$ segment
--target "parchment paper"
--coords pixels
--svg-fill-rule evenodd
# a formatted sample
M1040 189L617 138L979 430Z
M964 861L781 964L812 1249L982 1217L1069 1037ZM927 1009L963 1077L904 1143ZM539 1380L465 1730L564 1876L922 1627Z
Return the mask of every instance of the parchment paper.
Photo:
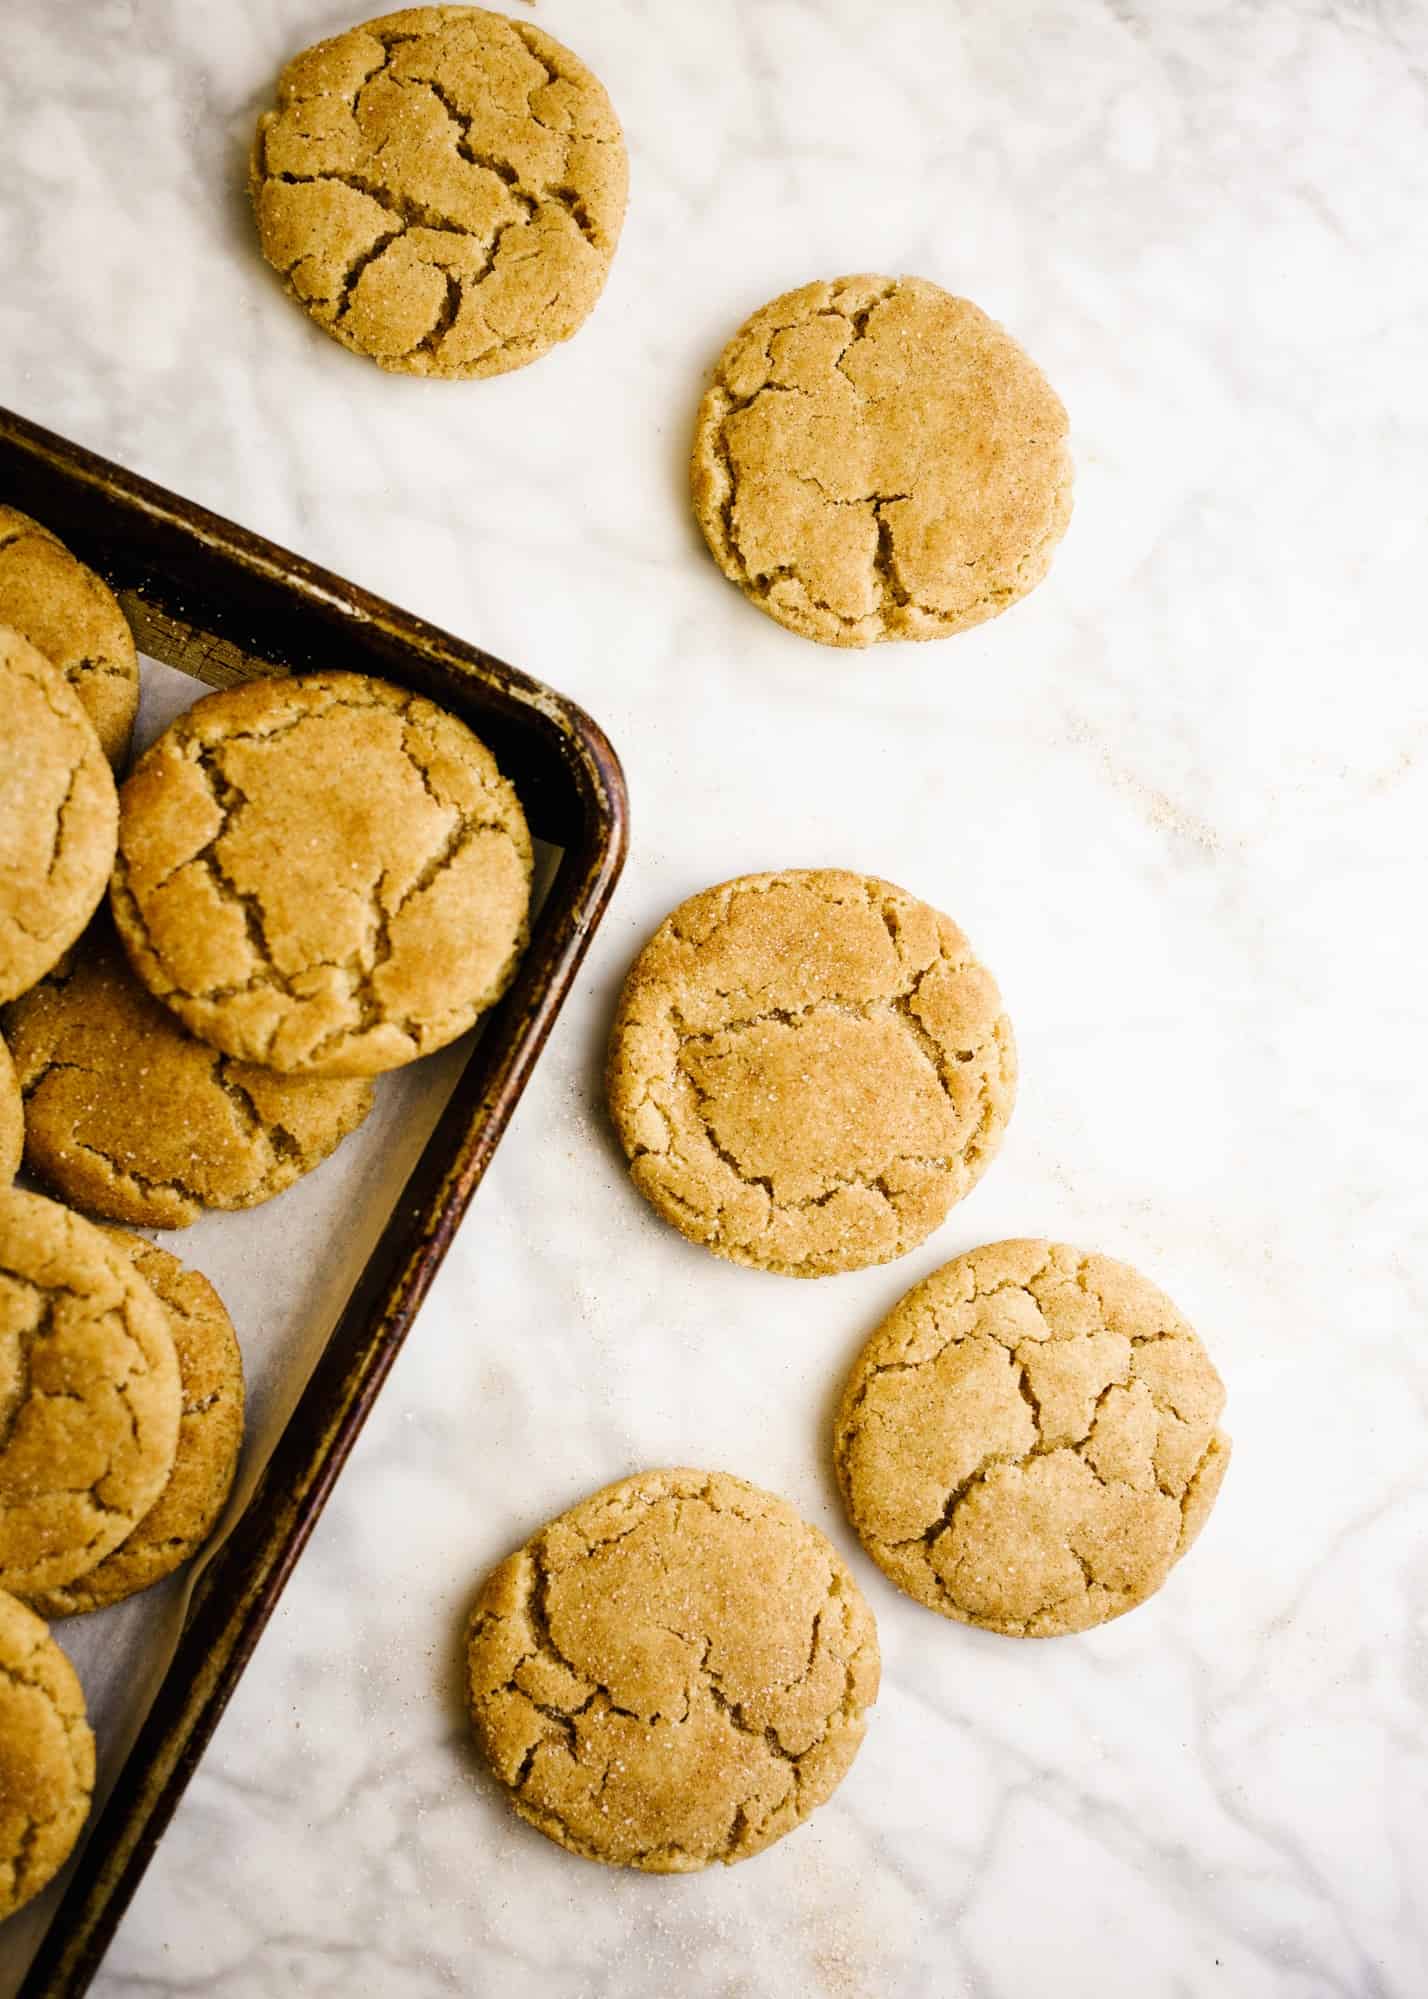
M241 1342L246 1382L246 1434L235 1486L223 1519L202 1554L164 1583L103 1611L61 1620L51 1628L81 1677L98 1751L98 1779L87 1835L91 1830L174 1653L193 1583L241 1510L471 1052L479 1027L438 1054L377 1079L374 1107L363 1125L322 1166L272 1201L245 1212L207 1214L187 1229L143 1232L211 1279L225 1302ZM76 1854L50 1887L0 1928L0 1991L8 1999L18 1988L58 1905ZM207 690L190 676L145 659L136 754ZM535 858L535 906L545 898L561 853L537 842Z

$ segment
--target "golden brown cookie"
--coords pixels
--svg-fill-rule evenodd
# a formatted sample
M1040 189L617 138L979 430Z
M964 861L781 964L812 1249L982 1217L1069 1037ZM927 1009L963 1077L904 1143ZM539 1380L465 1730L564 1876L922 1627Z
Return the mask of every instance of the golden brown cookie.
M190 1035L135 977L106 919L97 919L67 964L7 1010L6 1027L26 1106L25 1139L28 1168L68 1202L93 1214L143 1227L186 1227L206 1209L243 1209L271 1199L324 1161L365 1118L373 1102L373 1086L364 1079L284 1076L224 1054Z
M141 979L196 1034L229 1054L286 1072L363 1076L398 1066L453 1041L505 992L526 939L532 851L521 805L489 752L465 724L428 700L362 675L332 673L249 683L200 700L147 751L124 786L112 901L122 941Z
M23 1150L24 1130L23 1105L16 1073L5 1041L0 1037L0 1185L8 1184L18 1170Z
M611 1037L607 1079L610 1107L638 1189L682 1233L735 1261L798 1276L817 1276L890 1260L919 1243L973 1185L997 1149L1015 1094L1015 1044L995 983L951 920L886 882L834 869L747 876L705 891L676 908L641 953L626 980Z
M1010 1635L1038 1637L1085 1630L1134 1608L1158 1589L1207 1519L1228 1461L1230 1442L1217 1428L1225 1390L1202 1344L1165 1295L1123 1263L1044 1241L1014 1239L957 1258L907 1294L876 1332L851 1372L836 1424L835 1461L850 1517L869 1554L900 1589L946 1616Z
M101 1233L127 1256L165 1309L177 1354L181 1380L182 1408L176 1455L170 1476L156 1503L115 1551L72 1584L33 1595L30 1602L44 1617L57 1618L105 1607L159 1582L189 1559L206 1542L230 1491L243 1435L244 1387L241 1354L229 1315L210 1281L161 1248L125 1231L105 1228Z
M99 1564L133 1529L158 1499L175 1461L181 1405L179 1368L165 1310L131 1263L95 1226L55 1203L17 1190L0 1191L0 1587L24 1597L71 1582Z
M40 1617L10 1595L0 1591L0 1922L43 1889L68 1859L87 1816L95 1778L95 1750L79 1679Z
M606 1863L668 1874L747 1859L802 1823L842 1781L861 1743L880 1672L873 1616L836 1551L783 1500L726 1474L671 1470L648 1472L610 1486L555 1520L494 1571L478 1594L469 1626L468 1691L476 1737L519 1814L569 1851Z
M62 672L93 724L110 765L119 770L127 758L140 692L139 664L132 634L116 598L99 576L76 558L50 530L13 508L0 505L0 622L18 630Z
M1065 409L1040 372L1008 334L972 304L923 279L859 276L808 285L779 297L750 318L724 350L698 412L692 467L694 509L716 561L752 602L785 627L826 644L851 646L950 635L999 614L1041 582L1070 517L1072 476Z
M115 853L117 805L113 778L92 723L58 669L18 632L0 624L0 877L0 1003L13 997L45 975L82 930L103 895Z
M259 119L249 178L264 254L318 323L345 345L395 371L451 378L489 376L524 365L575 333L600 297L626 209L627 165L621 129L603 86L569 51L536 26L471 7L421 7L383 16L310 48L290 62L279 80L278 108Z

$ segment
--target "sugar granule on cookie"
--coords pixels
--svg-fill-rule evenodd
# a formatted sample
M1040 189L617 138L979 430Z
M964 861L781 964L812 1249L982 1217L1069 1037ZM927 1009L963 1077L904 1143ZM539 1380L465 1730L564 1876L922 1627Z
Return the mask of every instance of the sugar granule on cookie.
M472 1610L468 1638L468 1694L475 1735L517 1813L568 1851L609 1864L668 1874L747 1859L797 1827L834 1792L856 1755L878 1687L879 1661L874 1619L836 1550L783 1500L728 1475L677 1469L644 1473L610 1486L546 1526L487 1578Z
M0 623L16 628L61 671L93 723L109 763L118 771L126 761L139 702L140 678L136 647L124 614L108 585L45 526L12 508L0 504Z
M834 869L746 876L696 895L673 912L638 957L625 983L611 1037L607 1073L608 1102L637 1186L662 1216L688 1237L733 1260L790 1275L821 1276L891 1259L916 1246L972 1187L996 1151L1014 1100L1016 1049L996 984L952 920L887 882Z
M326 673L251 682L204 698L182 716L144 753L123 788L111 901L123 945L140 978L192 1033L232 1056L282 1072L332 1076L369 1075L405 1064L456 1039L506 991L526 941L533 850L521 805L488 749L460 719L417 694L358 674Z
M227 1498L236 1469L244 1428L244 1384L240 1348L229 1316L212 1282L165 1250L126 1230L104 1229L105 1239L123 1253L154 1292L166 1313L179 1364L183 1400L174 1465L156 1502L112 1553L72 1583L31 1596L32 1606L45 1617L58 1618L102 1608L155 1584L184 1564L207 1540Z
M0 1922L41 1892L68 1859L88 1814L95 1778L95 1745L78 1676L40 1617L7 1593L0 1591Z
M13 998L46 974L79 935L104 894L115 852L117 809L114 780L91 720L56 666L17 630L0 624L0 816L0 1002Z
M174 1465L181 1409L180 1374L168 1318L155 1295L130 1262L97 1227L55 1203L18 1190L0 1191L0 1587L23 1597L72 1582L110 1554L154 1505Z
M532 24L467 6L417 8L380 17L308 49L288 64L279 81L278 107L259 120L249 181L264 254L315 320L344 345L397 372L451 378L486 377L528 364L573 334L593 309L605 282L624 216L628 168L620 126L603 86L569 50Z
M105 916L99 916L61 967L6 1010L5 1020L25 1107L25 1153L28 1169L67 1201L91 1214L139 1227L184 1228L209 1209L244 1210L272 1199L322 1163L367 1118L374 1090L368 1079L283 1075L230 1056L197 1039L137 980Z
M1065 409L1040 372L1008 334L972 304L923 279L859 276L803 286L756 312L726 346L698 412L691 470L694 509L716 562L758 608L789 629L828 645L944 637L996 616L1040 583L1070 518L1072 474Z
M1044 1240L995 1243L954 1260L906 1295L873 1336L850 1374L835 1428L835 1460L849 1515L868 1553L902 1590L943 1615L1009 1635L1041 1637L1085 1630L1131 1610L1158 1589L1209 1516L1229 1458L1229 1441L1218 1428L1225 1390L1201 1342L1164 1294L1124 1263Z

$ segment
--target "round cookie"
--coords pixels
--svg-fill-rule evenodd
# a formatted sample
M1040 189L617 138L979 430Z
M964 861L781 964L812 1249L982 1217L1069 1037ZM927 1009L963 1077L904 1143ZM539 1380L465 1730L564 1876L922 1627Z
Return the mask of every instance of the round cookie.
M465 724L424 698L362 675L333 673L253 682L202 699L149 748L122 790L118 854L111 895L122 941L139 976L194 1033L229 1054L284 1072L363 1076L399 1066L453 1041L505 992L526 939L532 856L525 815L490 753Z
M684 1235L735 1261L791 1275L818 1276L891 1260L922 1241L976 1182L998 1145L1015 1096L1015 1042L995 983L951 920L886 882L841 871L821 870L745 876L694 896L668 916L627 976L611 1037L607 1075L608 1101L638 1189Z
M0 710L6 721L0 732L0 1003L22 992L47 973L82 930L103 895L115 853L117 806L114 782L92 723L58 669L18 632L0 624Z
M15 1066L26 1102L25 1141L27 1167L65 1200L91 1213L141 1227L184 1228L207 1209L247 1209L274 1197L324 1161L370 1112L374 1088L364 1079L286 1076L233 1058L192 1037L134 976L106 921L96 921L67 965L14 1004L5 1015Z
M76 558L50 530L16 510L0 504L0 622L18 630L62 672L92 722L110 765L119 770L127 758L139 701L139 664L132 634L116 598L99 576Z
M1064 408L1040 372L1007 333L972 304L923 279L859 276L802 286L755 312L725 348L699 409L691 470L694 509L718 565L763 612L793 631L831 646L947 636L999 614L1041 582L1070 517L1072 473Z
M878 1648L872 1615L837 1552L784 1501L728 1475L674 1469L644 1473L610 1486L555 1520L493 1572L476 1598L468 1633L468 1694L476 1737L517 1812L567 1850L609 1864L668 1874L747 1859L802 1823L835 1789L854 1759L879 1682Z
M95 1747L78 1676L40 1618L9 1594L0 1591L0 1922L12 1914L46 1886L69 1857L87 1816L95 1779Z
M1040 1637L1085 1630L1134 1608L1156 1591L1208 1518L1228 1461L1230 1442L1217 1428L1225 1390L1201 1342L1164 1294L1123 1263L1043 1240L1014 1240L986 1246L954 1260L906 1295L875 1333L851 1372L836 1423L835 1460L849 1515L868 1553L900 1589L948 1617L1010 1635Z
M0 1587L25 1597L71 1582L102 1561L128 1535L158 1499L175 1461L181 1405L179 1366L164 1308L130 1262L96 1227L57 1204L17 1190L0 1191Z
M572 54L538 27L472 7L421 7L381 17L310 48L290 62L279 79L278 107L258 121L249 181L264 255L317 322L345 345L393 371L449 378L485 377L521 367L572 335L594 307L605 282L624 218L628 168L620 126L603 86Z
M0 1185L8 1183L18 1171L23 1151L24 1131L23 1103L14 1067L5 1041L0 1037Z
M114 1552L72 1584L33 1595L32 1606L45 1617L57 1618L105 1607L157 1583L183 1564L206 1542L230 1491L243 1435L244 1387L240 1348L223 1301L208 1279L159 1247L123 1230L103 1229L104 1238L123 1252L153 1291L166 1312L177 1355L181 1381L182 1409L174 1465L159 1499Z

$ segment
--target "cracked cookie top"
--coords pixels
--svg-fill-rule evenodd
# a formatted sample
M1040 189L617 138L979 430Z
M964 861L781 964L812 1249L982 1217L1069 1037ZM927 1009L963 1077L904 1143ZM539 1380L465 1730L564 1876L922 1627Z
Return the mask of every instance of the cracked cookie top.
M264 254L318 323L344 344L394 371L450 378L486 377L525 365L577 331L604 286L624 215L628 168L620 126L603 86L569 51L535 26L470 6L415 8L384 16L314 46L290 62L279 80L279 108L260 118L252 157L251 188Z
M16 510L0 504L0 622L18 630L62 672L92 722L110 765L118 771L126 761L139 701L140 679L136 647L124 614L109 587L44 526Z
M174 1464L180 1417L180 1376L172 1337L163 1307L128 1259L95 1226L51 1201L10 1189L0 1193L0 1586L24 1597L71 1582L102 1561L129 1534L158 1498Z
M21 633L0 623L0 833L0 1003L21 993L46 974L79 935L104 894L115 852L117 808L114 780L92 723L58 669Z
M906 1295L876 1332L851 1372L836 1424L835 1461L850 1517L868 1553L900 1589L944 1615L1010 1635L1039 1637L1081 1631L1125 1613L1154 1593L1205 1523L1228 1462L1230 1443L1217 1427L1225 1390L1201 1342L1165 1295L1123 1263L1041 1240L1014 1240L986 1246L954 1260Z
M859 276L805 285L753 314L723 352L699 410L691 466L695 512L720 569L760 608L785 627L823 643L846 646L947 636L999 614L1041 581L1070 518L1072 473L1064 407L1036 367L1006 332L972 304L923 279Z
M608 1062L609 1104L638 1188L684 1235L733 1260L792 1275L818 1276L890 1260L919 1243L974 1184L997 1148L1015 1096L1015 1045L996 985L950 919L887 882L834 869L745 876L694 896L667 918L628 974L613 1029Z
M112 903L123 945L143 982L199 1037L231 1055L283 1072L333 1076L366 1075L396 1067L452 1042L504 993L526 941L532 849L521 805L484 744L454 715L398 687L355 674L330 673L253 682L200 700L151 746L123 787Z
M86 1818L95 1780L95 1748L79 1678L41 1619L12 1596L0 1590L0 1922L42 1890L67 1860Z
M471 1612L467 1688L477 1739L519 1814L569 1851L607 1863L669 1874L748 1859L800 1824L840 1783L860 1745L880 1674L873 1616L836 1551L783 1500L726 1474L673 1470L648 1472L611 1485L551 1523L488 1577Z
M23 1105L18 1080L8 1048L4 1040L0 1037L0 1186L8 1183L18 1171L23 1151L24 1131Z
M8 1009L6 1023L26 1110L25 1146L28 1167L66 1200L90 1213L141 1227L184 1228L206 1209L244 1209L267 1201L317 1166L367 1117L374 1091L366 1079L285 1076L229 1056L193 1037L135 978L106 920L97 919L66 965Z
M178 1360L182 1403L177 1448L172 1470L158 1500L121 1544L99 1564L71 1584L35 1594L29 1601L44 1617L57 1618L105 1607L161 1580L189 1559L209 1536L229 1493L243 1436L244 1388L241 1354L229 1315L210 1280L161 1248L127 1231L105 1228L103 1237L129 1259L165 1309Z

